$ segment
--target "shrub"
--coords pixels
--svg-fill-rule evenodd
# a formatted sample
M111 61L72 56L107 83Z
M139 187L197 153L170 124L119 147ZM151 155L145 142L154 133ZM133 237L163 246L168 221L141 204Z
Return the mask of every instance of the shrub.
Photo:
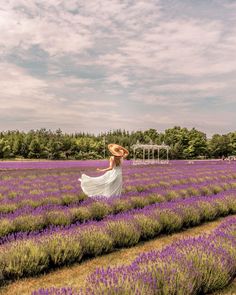
M188 193L187 189L180 189L179 191L178 189L178 194L181 198L186 199L184 198L188 197L189 193Z
M223 192L223 188L221 186L217 185L212 185L209 187L213 194L217 194L221 192L222 190Z
M185 207L184 210L181 210L181 214L183 217L183 224L188 227L190 226L194 226L200 223L201 219L201 216L199 208L191 207Z
M137 192L142 192L146 190L146 187L143 185L137 185L135 188Z
M2 237L14 231L14 226L12 222L8 219L4 219L0 220L0 237Z
M49 197L44 197L44 198L40 200L41 205L54 204L58 205L62 203L61 202L60 198L53 197L51 196L47 196Z
M39 229L42 229L45 225L45 221L43 217L43 216L21 215L23 216L19 216L13 220L13 222L14 228L16 232L23 231L31 231Z
M112 209L106 204L98 201L94 201L90 206L89 210L91 213L92 218L97 220L101 220L102 219L107 215L112 212Z
M17 192L12 191L8 193L7 197L10 199L15 199L17 196L18 195Z
M113 213L117 214L118 213L126 211L132 208L132 207L131 203L127 200L119 199L115 200L114 200L111 206L112 206Z
M92 256L97 256L103 253L106 253L111 251L113 246L113 241L109 234L105 232L105 230L100 229L96 227L92 227L84 230L80 232L80 242L82 247L83 255L91 257Z
M56 225L63 226L71 224L72 216L67 214L62 211L50 211L52 212L47 212L45 216L45 224L48 225Z
M189 246L183 251L185 255L185 259L191 262L198 271L199 269L199 274L197 278L199 281L199 285L201 285L201 290L203 294L205 294L221 288L227 285L230 280L232 275L229 272L227 266L228 261L227 260L229 255L224 251L211 245L209 247L209 243L203 243L201 242L193 247Z
M201 220L207 220L205 221L213 220L217 215L217 211L213 204L211 204L207 202L200 201L198 205L200 209L201 215Z
M82 192L80 194L79 193L77 197L78 201L82 201L87 199L88 198L86 194Z
M166 209L161 211L157 210L156 213L158 214L160 223L164 232L166 233L170 233L176 231L180 229L182 225L182 220L180 216L170 210L169 210Z
M209 187L204 186L200 188L200 192L202 196L205 196L213 194L212 193L212 192Z
M92 219L92 214L89 209L90 208L84 207L80 207L76 208L72 208L70 209L70 213L72 217L70 218L72 218L72 222L77 222L75 221L83 222L87 221L91 219Z
M140 214L134 217L134 218L140 230L140 238L145 240L148 239L152 238L158 234L161 230L161 225L158 219L154 218L153 216L149 217L144 215L140 215Z
M161 181L160 180L159 185L160 187L167 188L171 186L171 184L169 182Z
M148 200L150 205L152 204L164 202L166 200L165 197L159 194L154 193L152 194L151 194L146 197Z
M15 279L31 275L35 275L39 273L48 268L48 257L43 247L39 244L37 244L33 241L25 241L23 244L19 242L15 243L9 247L1 254L0 259L1 263L0 264L4 265L3 276L4 274L4 279L10 279L14 278Z
M65 264L69 264L75 262L79 262L81 259L83 254L82 249L82 247L78 238L77 237L69 236L67 234L66 238L62 235L58 234L51 237L47 238L44 243L45 250L49 258L49 265L52 266L60 266Z
M179 194L175 191L168 191L168 192L164 194L164 196L167 201L174 200L179 198Z
M135 197L131 197L130 200L130 201L132 208L136 209L138 208L142 208L146 206L147 204L148 206L148 199L145 197L135 196L137 197L133 196Z
M114 221L109 221L107 224L107 228L108 232L111 237L112 238L114 247L129 247L135 245L139 241L141 233L140 232L135 225L131 220L129 222L120 220L116 220Z
M19 207L20 208L27 206L34 208L35 208L41 205L41 202L39 201L34 200L30 199L24 199L20 202Z
M189 196L198 196L199 194L199 192L196 188L190 187L186 189Z
M68 205L78 200L77 196L76 195L64 194L61 198L61 204L64 205Z
M13 212L17 209L17 205L15 204L7 203L5 204L0 204L0 212L3 213L9 213Z

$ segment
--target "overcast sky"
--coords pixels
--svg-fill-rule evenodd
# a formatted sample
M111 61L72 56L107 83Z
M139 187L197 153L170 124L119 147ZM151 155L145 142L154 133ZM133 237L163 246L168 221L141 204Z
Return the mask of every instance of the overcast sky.
M25 130L45 128L54 130L60 128L65 132L85 131L97 134L102 131L120 128L128 130L142 130L153 128L161 131L176 125L190 128L195 127L205 132L210 136L214 133L225 133L236 129L236 1L230 0L81 0L0 0L0 130L12 129Z

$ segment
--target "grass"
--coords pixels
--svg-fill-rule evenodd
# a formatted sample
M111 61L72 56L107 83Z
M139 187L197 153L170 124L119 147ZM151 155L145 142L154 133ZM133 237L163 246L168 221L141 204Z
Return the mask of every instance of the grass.
M201 235L203 232L208 233L213 230L219 225L223 218L219 218L218 220L206 223L196 227L188 229L179 233L175 233L168 236L164 235L150 241L140 243L135 247L118 250L115 252L85 261L80 264L76 264L71 267L64 267L44 275L41 275L35 278L27 278L19 280L0 289L0 294L9 295L25 295L31 294L32 291L41 288L48 288L53 286L57 287L68 286L76 288L83 287L87 275L93 271L98 267L116 266L122 264L128 264L139 254L145 251L149 251L155 249L159 249L177 240L187 237ZM219 294L235 294L233 293L216 293ZM236 288L236 281L235 286Z
M231 284L226 288L220 291L215 292L212 294L210 295L236 295L236 277Z

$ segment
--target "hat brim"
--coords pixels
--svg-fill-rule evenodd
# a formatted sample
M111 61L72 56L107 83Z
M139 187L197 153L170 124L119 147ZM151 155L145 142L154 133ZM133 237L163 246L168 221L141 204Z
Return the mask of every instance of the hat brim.
M113 155L121 157L125 155L123 154L127 154L128 156L129 152L129 151L123 147L117 144L109 144L108 147L109 150Z

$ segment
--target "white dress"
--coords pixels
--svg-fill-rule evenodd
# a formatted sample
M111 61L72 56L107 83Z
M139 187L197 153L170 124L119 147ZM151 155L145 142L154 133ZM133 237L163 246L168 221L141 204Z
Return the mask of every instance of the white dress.
M117 196L121 195L122 189L122 168L121 163L117 167L114 162L114 166L113 169L106 172L102 175L97 177L92 177L85 174L82 174L80 179L79 177L79 181L81 181L81 187L84 193L90 197L95 196L104 196L106 197Z

